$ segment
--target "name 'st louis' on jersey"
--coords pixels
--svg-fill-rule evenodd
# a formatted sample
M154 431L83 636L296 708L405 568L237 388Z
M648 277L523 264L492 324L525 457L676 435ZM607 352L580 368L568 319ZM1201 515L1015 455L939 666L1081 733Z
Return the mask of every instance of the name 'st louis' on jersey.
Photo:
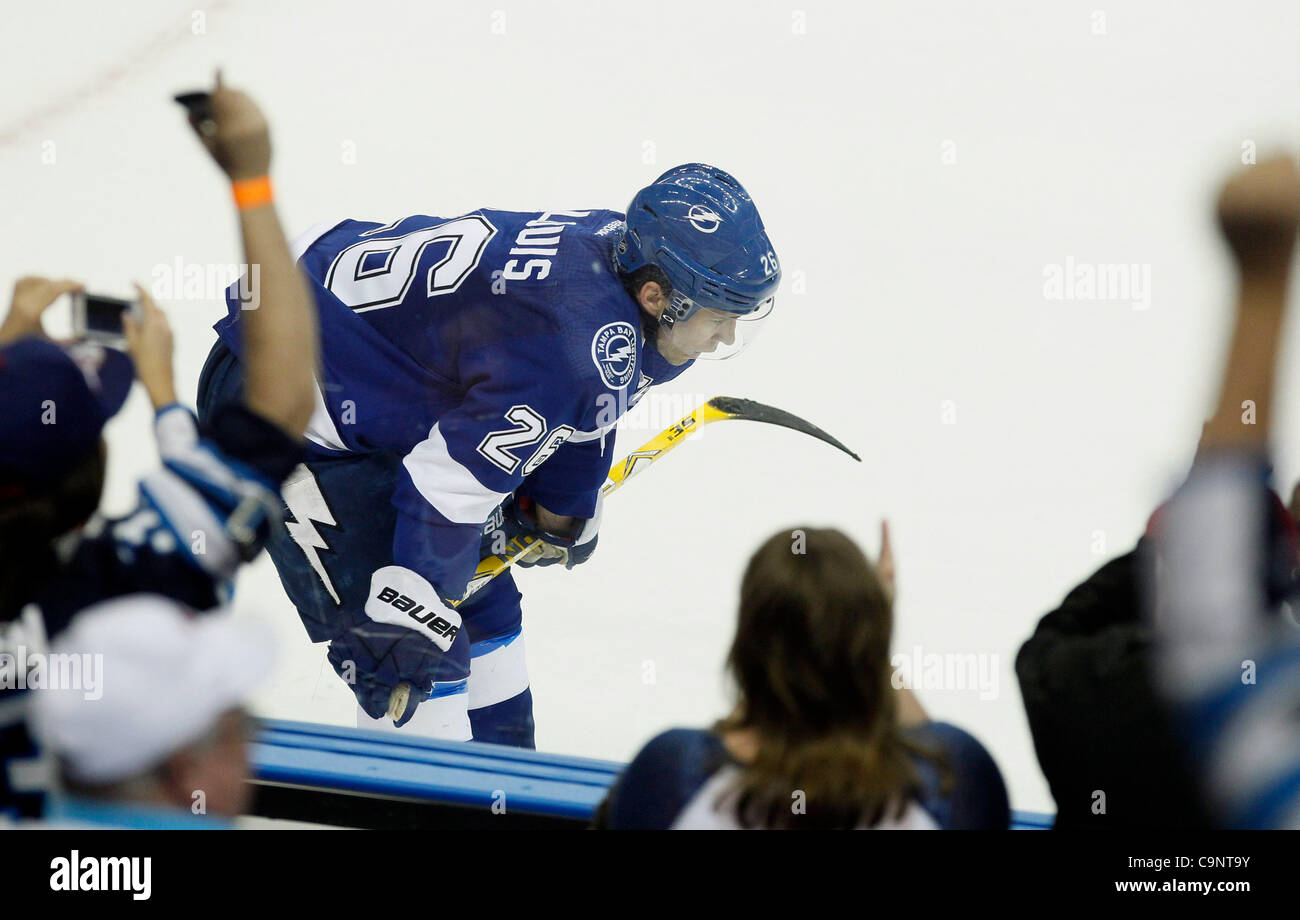
M514 247L508 252L510 256L529 257L526 261L519 258L509 259L501 271L501 276L507 280L517 281L546 279L552 269L551 258L557 255L563 227L574 225L574 221L556 220L556 216L565 217L584 218L590 215L590 211L546 211L537 218L527 221L523 229L517 234Z

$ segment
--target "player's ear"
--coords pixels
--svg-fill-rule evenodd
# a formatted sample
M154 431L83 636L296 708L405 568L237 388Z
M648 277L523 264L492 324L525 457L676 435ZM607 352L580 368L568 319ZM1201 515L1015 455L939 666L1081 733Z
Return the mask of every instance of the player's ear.
M655 319L659 319L668 304L668 300L664 295L663 289L657 282L647 281L641 286L637 297L639 305Z

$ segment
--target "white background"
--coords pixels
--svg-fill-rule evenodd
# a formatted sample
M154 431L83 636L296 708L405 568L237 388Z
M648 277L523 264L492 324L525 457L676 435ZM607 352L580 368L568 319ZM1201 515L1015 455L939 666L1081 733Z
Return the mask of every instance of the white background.
M997 692L920 690L930 713L968 727L994 751L1018 807L1048 809L1011 666L1037 618L1107 556L1126 550L1189 459L1220 363L1231 278L1209 219L1213 183L1240 160L1243 142L1296 144L1300 91L1300 16L1291 2L1085 2L436 2L45 2L7 6L0 101L0 284L29 273L76 277L101 292L126 294L160 264L241 261L227 188L188 132L171 93L206 85L215 65L264 104L274 129L276 190L289 232L343 217L386 221L415 212L453 215L475 208L623 208L636 189L679 161L711 161L736 174L758 202L786 272L786 289L760 341L742 357L679 377L672 402L619 441L626 452L701 399L720 393L767 401L818 422L864 455L860 466L817 442L767 426L712 427L611 501L598 554L580 571L524 573L525 621L540 748L623 760L665 726L707 724L730 706L720 669L733 626L735 590L747 555L771 532L803 523L841 526L875 553L880 517L893 523L900 571L896 649L996 656ZM274 681L255 698L262 714L350 724L353 698L308 642L266 556L240 576L237 608L276 627L282 658ZM1066 261L1150 266L1151 305L1045 298L1043 268ZM128 507L135 478L154 465L144 394L110 426L109 509ZM180 389L190 400L222 306L215 297L169 300ZM1295 478L1298 425L1279 443L1282 480Z

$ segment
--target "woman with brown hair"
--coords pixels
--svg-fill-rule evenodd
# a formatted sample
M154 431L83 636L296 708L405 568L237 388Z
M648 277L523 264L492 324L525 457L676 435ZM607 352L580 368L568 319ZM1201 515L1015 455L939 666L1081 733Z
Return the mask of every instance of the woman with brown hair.
M775 533L752 556L741 583L738 626L727 664L740 698L733 712L708 731L673 729L654 738L634 759L604 804L599 824L612 828L836 828L923 829L965 827L1005 828L1009 821L1006 792L996 765L976 739L952 726L929 722L909 692L895 689L889 651L892 633L893 563L886 527L882 527L882 554L874 566L851 539L836 529L803 528Z

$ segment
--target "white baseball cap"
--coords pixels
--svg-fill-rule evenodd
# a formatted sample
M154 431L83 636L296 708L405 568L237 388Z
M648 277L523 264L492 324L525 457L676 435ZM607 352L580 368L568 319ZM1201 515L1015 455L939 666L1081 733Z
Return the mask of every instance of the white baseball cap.
M48 686L32 693L32 725L39 739L61 758L71 780L90 784L111 783L146 772L175 752L206 735L223 713L240 705L271 670L274 654L271 634L256 624L235 620L230 611L195 613L167 598L140 594L121 597L84 609L51 645L51 656L80 656L50 659L49 674L80 672L81 678L73 688Z

